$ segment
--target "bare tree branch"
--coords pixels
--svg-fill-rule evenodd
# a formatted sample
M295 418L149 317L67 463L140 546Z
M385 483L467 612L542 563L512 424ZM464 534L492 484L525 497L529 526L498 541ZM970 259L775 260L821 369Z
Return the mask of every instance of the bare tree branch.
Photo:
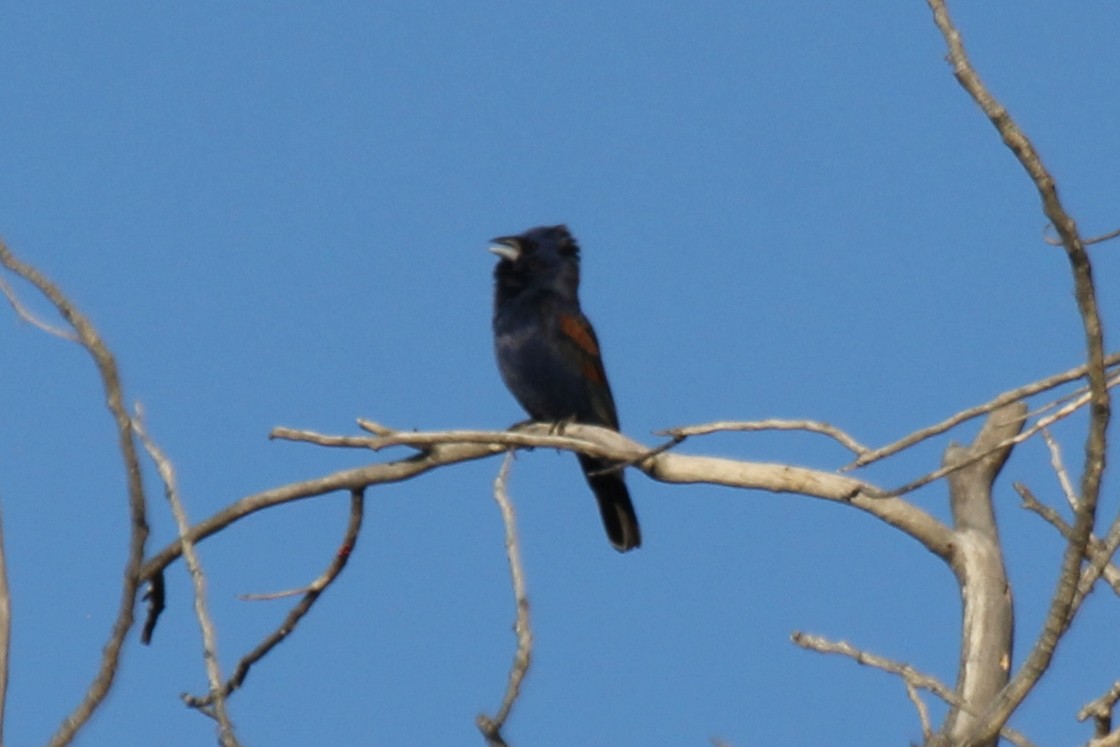
M1099 236L1083 239L1083 245L1088 246L1109 241L1120 236L1120 229L1116 229ZM1045 234L1043 238L1048 244L1055 246L1063 246L1061 238L1053 238ZM1048 224L1047 229L1052 228Z
M759 421L719 421L707 424L676 427L660 431L656 435L668 435L681 439L690 436L732 431L754 431L777 430L787 431L794 430L815 433L831 437L847 449L859 456L869 453L870 449L842 430L829 424L818 421L808 420L767 419Z
M944 0L927 0L937 26L945 39L954 76L994 125L1002 140L1015 156L1039 192L1043 211L1057 232L1070 264L1074 280L1074 292L1084 329L1090 394L1090 418L1081 483L1080 505L1063 559L1059 580L1041 634L1026 661L978 723L972 744L984 744L995 735L1049 667L1058 643L1069 625L1079 582L1081 563L1095 523L1098 498L1106 457L1106 434L1111 411L1110 395L1107 388L1102 328L1093 280L1091 264L1075 222L1061 204L1054 181L1032 144L1007 111L984 86L968 58L959 33L949 16Z
M72 331L59 328L41 320L28 310L22 303L5 278L0 277L0 290L19 317L26 322L46 333L71 342L78 342L77 336Z
M1024 399L1086 376L1088 369L1088 365L1082 365L1063 372L1001 394L986 403L963 410L936 424L921 429L885 446L870 450L842 469L849 471L875 462L899 452L922 441L941 434L962 423L988 413L1004 405ZM1107 367L1114 367L1120 364L1120 353L1113 353L1104 360Z
M958 551L953 531L920 509L898 498L884 498L881 488L852 478L803 468L653 451L614 431L571 423L560 436L550 424L530 424L516 431L399 431L368 421L360 421L371 436L334 436L283 428L274 429L271 437L333 447L358 448L376 451L392 446L410 447L419 451L402 459L339 472L318 479L289 485L244 498L192 528L187 536L195 542L263 508L343 489L359 488L407 479L438 467L494 455L512 448L552 447L634 464L652 478L668 482L700 482L799 494L852 504L913 536L933 553L951 561ZM1009 437L993 442L991 436L977 439L978 447L957 455L946 474L980 464L976 469L989 470L994 458L998 463L1021 437ZM986 432L1006 436L1021 428L1025 405L1017 404L991 415ZM144 564L144 578L151 577L176 558L181 550L174 542ZM1046 424L1041 422L1032 427L1034 433ZM1076 400L1070 408L1085 404ZM1056 377L1045 380L1053 386Z
M552 423L528 423L513 431L491 431L463 430L430 432L383 430L383 435L368 437L332 436L286 428L273 428L270 438L301 441L327 446L362 447L375 451L394 446L411 446L424 451L413 460L431 454L429 447L454 444L487 446L487 453L467 458L477 458L501 451L500 447L538 447L563 449L633 464L653 478L661 481L686 483L701 482L782 492L795 492L826 498L848 500L861 491L871 497L885 497L880 489L857 479L800 467L663 453L663 449L649 449L613 430L575 423L564 425L564 435L554 435Z
M117 430L118 445L127 476L130 531L118 611L96 674L83 698L51 738L50 745L68 745L96 711L113 684L124 639L131 627L139 583L149 581L149 615L142 634L148 640L164 604L164 569L182 555L192 580L209 687L206 697L183 696L187 703L216 717L223 746L238 745L225 701L243 683L251 667L288 636L344 568L362 527L365 488L410 479L433 469L507 452L493 490L506 527L506 546L516 607L517 648L502 702L494 717L478 716L478 726L492 747L506 745L501 735L531 662L533 641L513 506L505 489L511 459L516 448L555 448L611 459L616 471L633 466L655 480L674 483L701 483L813 497L852 505L909 535L950 564L960 583L963 601L961 662L955 691L908 665L800 632L792 636L797 645L823 653L836 653L901 677L928 743L995 747L1002 736L1023 747L1031 742L1006 724L1049 667L1056 650L1085 599L1102 575L1120 595L1120 570L1111 560L1120 545L1120 515L1102 539L1097 539L1098 503L1107 454L1107 430L1111 415L1109 368L1120 364L1120 354L1105 357L1102 326L1087 246L1120 237L1120 230L1085 240L1060 200L1055 182L1024 132L984 85L971 63L944 0L926 0L948 48L954 76L988 118L1031 180L1058 238L1043 240L1063 248L1069 262L1086 345L1086 365L1010 392L873 450L841 429L812 420L727 421L670 429L674 442L651 449L607 429L574 425L557 432L543 424L505 431L400 432L369 421L358 421L370 436L338 436L277 428L272 438L377 452L393 446L412 450L403 458L338 472L247 496L192 527L179 500L171 463L146 434L139 416L128 418L115 361L93 327L54 285L0 244L0 262L47 297L74 331L59 329L32 315L1 276L0 289L19 317L43 331L80 343L94 359ZM350 491L350 515L344 538L327 569L305 589L255 598L304 595L278 628L240 661L230 681L222 682L213 623L206 609L205 580L194 545L257 511L339 490ZM992 500L992 485L1015 445L1040 432L1045 437L1063 494L1073 513L1069 523L1052 507L1041 504L1026 487L1017 485L1025 505L1054 526L1066 542L1059 578L1042 629L1022 667L1011 677L1013 609ZM893 491L844 475L803 467L681 454L671 450L685 438L724 431L799 430L828 436L857 456L845 470L868 466L986 413L988 420L970 447L949 446L941 467ZM144 562L148 529L136 440L140 439L159 469L178 529L178 539ZM1090 415L1079 488L1075 488L1047 426L1087 405ZM1120 698L1120 681L1077 714L1097 721L1092 747L1120 746L1120 731L1112 731L1112 712ZM1026 397L1081 378L1089 380L1084 393L1027 427ZM11 620L2 532L0 526L0 739L3 731ZM951 528L900 496L947 476L954 522ZM922 689L951 705L942 733L934 735Z
M1120 747L1120 730L1117 730L1100 737L1092 739L1088 744L1087 747Z
M321 575L307 586L301 600L289 613L279 627L268 636L256 647L239 661L230 679L217 691L212 690L207 696L200 697L183 693L182 698L187 705L205 711L214 705L218 692L222 698L226 698L242 685L251 668L289 635L312 607L321 595L337 578L345 567L358 539L364 514L364 492L360 487L350 491L350 515L344 537L331 562Z
M198 542L250 515L273 506L339 491L364 490L367 486L396 482L411 478L440 466L486 457L504 451L501 446L470 444L455 444L445 447L435 447L427 453L384 464L374 464L359 468L340 471L315 479L289 484L244 497L193 526L188 536L190 541ZM147 582L181 555L181 541L174 540L147 560L141 570L141 579Z
M797 631L791 635L791 640L800 647L820 653L841 655L850 658L859 664L900 676L908 686L928 691L955 707L964 707L964 703L954 691L934 677L920 672L910 665L861 650L844 641L832 641L820 636ZM1006 726L1000 733L1019 747L1033 747L1032 743L1025 735Z
M1106 242L1116 238L1120 236L1120 229L1117 229L1102 235L1082 240L1085 246Z
M126 474L130 525L128 548L117 615L106 643L98 670L82 700L64 720L49 742L50 747L60 747L69 743L103 701L114 680L124 639L134 622L133 607L139 586L139 571L143 558L148 529L146 518L146 497L143 489L138 456L130 419L123 403L122 390L115 360L94 327L57 287L34 268L17 259L4 242L0 241L0 264L29 282L52 303L76 334L80 345L91 355L101 378L107 405L116 425L119 447Z
M904 684L908 697L917 710L924 741L927 742L933 737L933 730L928 707L915 686L911 681L904 679Z
M192 528L187 536L195 542L258 510L342 489L353 489L408 479L441 466L491 456L511 448L551 447L574 451L634 464L652 478L669 482L702 482L777 492L789 492L852 504L911 535L934 553L951 562L961 552L957 546L959 535L920 509L900 499L883 497L883 490L869 483L837 474L784 465L765 464L664 452L672 443L653 451L612 430L577 424L567 425L560 436L550 424L530 424L516 431L398 431L366 420L360 423L372 436L334 436L283 428L274 429L271 437L333 447L358 448L376 451L392 446L409 447L419 451L402 459L339 472L317 479L289 485L244 498ZM973 449L961 453L947 465L946 474L969 469L991 472L993 463L1001 463L1009 449L1026 436L1008 437L1021 427L1026 405L1016 404L992 414L983 434ZM152 557L144 566L144 578L151 578L179 555L181 548L175 542ZM1065 409L1032 426L1032 433L1084 403L1083 397L1072 401Z
M1013 438L1024 427L1027 405L1021 402L1007 405L991 413L980 432L968 448L950 444L944 455L944 465L957 467L948 477L956 546L951 565L960 585L962 601L962 628L960 662L955 690L964 705L951 710L943 729L949 744L955 744L970 736L976 722L973 714L981 712L1007 683L1010 670L1013 638L1013 614L1010 589L993 507L992 486L1012 450ZM981 745L995 747L997 736Z
M1091 402L1088 393L1072 398L1063 406L1052 413L1040 419L1030 427L999 444L995 444L988 453L975 453L959 463L947 464L900 487L890 491L890 495L904 495L950 474L986 457L991 453L1025 441L1062 419L1072 414Z
M1072 528L1061 517L1055 509L1040 502L1026 485L1017 482L1012 485L1021 496L1023 507L1035 513L1056 528L1067 541L1072 535ZM1104 543L1095 537L1091 537L1086 556L1096 563L1104 562L1103 571L1103 576L1113 589L1116 594L1120 595L1120 569L1109 561L1112 554L1108 554Z
M7 688L10 670L11 611L11 599L8 579L6 553L4 548L3 525L0 521L0 746L3 741Z
M1116 681L1106 693L1086 705L1078 712L1076 717L1078 721L1085 721L1091 717L1095 720L1096 737L1102 740L1110 736L1112 729L1112 712L1120 698L1120 681ZM1097 739L1089 744L1098 744Z
M390 447L407 446L422 450L430 446L452 443L553 448L581 451L594 455L608 454L610 447L604 447L595 442L588 442L568 432L580 426L574 423L565 425L563 434L557 433L553 424L541 423L529 423L507 431L463 430L425 432L412 430L400 431L378 425L380 432L373 436L339 436L320 434L315 432L281 427L274 428L269 435L271 439L295 441L330 447L365 448L376 452ZM369 420L358 422L368 424Z
M180 539L184 558L193 586L195 613L199 623L203 644L203 659L210 687L214 716L218 723L220 743L225 747L238 747L239 743L227 709L222 688L222 678L218 658L216 636L212 619L207 608L206 595L206 578L193 543L186 536L191 525L179 495L174 468L165 454L150 437L145 429L142 408L137 403L133 420L133 428L153 461L164 485L165 495L170 505Z
M493 718L480 713L476 720L477 725L491 747L503 747L505 743L501 731L520 692L521 684L531 664L533 638L530 623L529 606L520 551L515 510L507 492L508 475L514 454L513 449L507 453L494 484L494 497L500 509L505 529L505 541L516 607L515 631L517 639L517 649L509 676L507 688L498 712Z
M511 446L555 447L619 461L641 459L649 450L618 432L577 423L567 426L565 436L548 435L548 424L533 424L518 432L457 431L437 432L392 432L389 445L374 437L367 448L416 444L425 450L402 460L338 472L314 480L290 484L241 499L191 529L190 539L197 541L253 513L274 505L336 491L401 481L445 465L492 456ZM785 465L748 462L721 458L661 453L639 462L638 467L653 479L674 483L705 483L803 495L852 504L912 536L932 552L947 558L951 548L951 530L920 508L900 499L883 497L882 490L869 483L841 475ZM146 580L173 561L181 551L176 541L152 556L145 564L141 575ZM292 437L299 432L277 428L277 437Z
M1074 511L1078 510L1079 502L1063 461L1060 446L1047 429L1043 428L1041 433L1051 455L1050 464L1055 473L1068 505Z

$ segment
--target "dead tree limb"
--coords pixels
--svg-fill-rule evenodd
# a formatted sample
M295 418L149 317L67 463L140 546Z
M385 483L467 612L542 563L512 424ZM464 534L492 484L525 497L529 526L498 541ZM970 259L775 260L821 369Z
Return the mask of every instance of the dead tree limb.
M125 407L122 388L115 359L93 325L58 288L36 269L16 258L4 242L0 240L0 263L13 273L31 283L55 308L72 329L77 341L92 357L101 379L107 406L116 426L119 448L126 475L130 526L127 555L116 617L105 645L97 672L81 701L63 721L49 743L50 747L60 747L69 743L105 699L118 671L122 644L134 621L133 609L140 583L139 570L143 561L148 530L147 517L147 500L141 479L138 450L131 419Z
M964 706L952 708L941 733L953 744L961 743L976 725L975 713L982 712L1008 681L1011 661L1014 623L1011 594L993 507L992 485L1013 449L1008 441L1024 427L1027 410L1026 403L1013 403L992 412L974 441L967 447L949 445L942 462L947 466L962 463L969 465L948 475L950 503L954 524L955 550L950 564L961 588L962 604L961 649L956 691ZM988 741L979 743L983 747L995 747L999 733ZM973 461L975 454L987 454L983 458Z

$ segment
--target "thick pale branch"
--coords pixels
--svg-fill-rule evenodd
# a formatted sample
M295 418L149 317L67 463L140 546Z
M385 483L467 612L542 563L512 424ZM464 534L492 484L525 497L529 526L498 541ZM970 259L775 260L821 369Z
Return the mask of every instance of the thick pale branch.
M1010 669L1013 628L1011 597L992 501L992 486L1012 450L1013 437L1023 428L1027 411L1027 404L1021 402L1007 405L992 412L970 447L951 445L945 452L944 465L956 468L948 477L956 547L951 564L961 589L962 603L962 631L960 661L956 691L965 706L952 708L943 731L951 745L969 738L976 723L975 713L981 713L1007 683ZM993 747L999 737L993 737L990 741L981 743Z
M412 445L424 451L401 460L337 472L312 480L290 484L245 497L191 528L188 538L196 542L251 514L276 505L344 490L358 489L409 479L441 466L493 456L512 446L561 448L624 462L632 461L651 478L669 483L704 483L784 493L793 493L850 504L904 531L934 553L947 558L951 548L951 530L924 511L898 498L887 498L877 486L850 477L805 468L663 452L656 453L618 433L607 429L579 424L567 425L564 436L550 435L548 424L533 424L518 432L455 431L443 432L392 432L391 445ZM177 540L159 551L145 563L140 576L148 581L182 553ZM303 433L306 441L330 443L333 438L287 429L277 429L275 437L294 438ZM386 437L376 436L360 446L375 448L385 445ZM347 446L358 445L348 438Z
M634 464L654 480L672 483L703 483L802 495L848 503L872 514L909 534L936 554L947 556L950 538L948 528L922 510L900 499L885 497L882 491L872 484L843 475L793 466L653 451L619 433L603 428L579 424L566 425L563 436L551 435L549 424L530 424L515 432L460 431L422 432L381 430L385 435L372 438L370 448L392 445L409 445L426 448L436 444L461 441L493 445L554 447ZM300 432L284 431L286 438Z
M452 443L467 444L502 445L510 447L535 447L580 450L595 456L605 456L610 452L595 442L590 442L577 437L552 433L556 429L550 424L528 424L516 430L502 431L470 430L433 431L398 431L382 428L382 433L371 436L338 436L282 427L275 428L269 433L272 439L311 443L316 445L332 447L365 448L376 452L390 447L407 446L423 450L427 447ZM576 424L569 424L562 429L566 435L580 427Z
M1095 738L1088 743L1086 747L1120 747L1120 730L1116 730L1099 738Z

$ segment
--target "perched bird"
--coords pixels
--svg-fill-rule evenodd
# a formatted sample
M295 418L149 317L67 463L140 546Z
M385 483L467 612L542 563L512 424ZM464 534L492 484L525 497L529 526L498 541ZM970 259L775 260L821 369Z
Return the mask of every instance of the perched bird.
M541 421L569 421L618 429L619 423L614 402L601 359L597 337L588 319L582 313L578 297L580 270L578 243L564 225L533 228L520 235L493 238L491 250L501 258L494 270L495 284L493 323L497 361L504 383L533 420ZM596 497L609 540L618 551L624 552L640 546L641 537L637 518L621 470L601 473L617 463L579 454L578 458L588 483Z

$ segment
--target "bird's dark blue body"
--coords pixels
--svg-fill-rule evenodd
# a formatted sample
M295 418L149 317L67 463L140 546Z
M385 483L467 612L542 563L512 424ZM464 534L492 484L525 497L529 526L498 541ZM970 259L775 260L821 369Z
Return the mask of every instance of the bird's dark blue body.
M500 370L507 386L533 419L544 421L572 419L578 422L593 423L618 427L608 389L599 396L599 407L590 389L586 369L588 365L565 349L561 319L581 317L578 307L554 298L534 294L513 300L496 313L494 319L495 339ZM595 341L588 328L589 339Z
M618 429L618 417L603 366L596 334L581 310L578 298L579 272L579 247L564 225L535 228L520 235L495 239L493 251L502 258L496 267L493 324L498 365L506 385L531 418L540 421L572 421ZM611 462L580 455L579 460L589 483L598 500L604 524L612 544L621 552L640 546L641 538L636 516L621 471L596 474L612 466Z

